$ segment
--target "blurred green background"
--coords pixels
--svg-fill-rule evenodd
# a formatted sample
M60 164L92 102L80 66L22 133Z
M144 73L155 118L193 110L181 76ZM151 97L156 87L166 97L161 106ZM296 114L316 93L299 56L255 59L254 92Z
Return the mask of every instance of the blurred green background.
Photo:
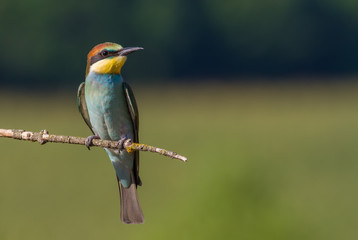
M122 74L134 90L140 110L140 142L173 150L188 157L189 161L185 163L149 153L141 153L141 176L144 185L139 188L139 196L146 220L145 225L131 226L120 223L118 190L113 169L104 150L95 148L90 151L82 146L49 143L45 145L0 138L0 239L8 240L25 239L283 239L351 239L358 235L357 185L358 177L357 149L358 118L357 47L358 3L350 0L294 0L190 1L186 0L158 1L48 1L2 0L0 4L1 49L0 62L0 128L35 130L47 129L54 134L84 136L91 134L76 108L76 89L84 79L87 52L96 44L105 41L119 42L124 46L143 46L145 50L128 58Z
M356 140L358 129L357 83L335 84L324 85L285 85L281 84L261 86L233 84L223 87L194 85L189 90L185 85L151 88L135 88L141 115L141 126L140 137L142 142L170 149L187 156L189 160L185 163L150 153L141 153L141 176L144 184L139 189L139 196L146 220L145 225L131 226L121 224L119 217L119 196L113 168L104 151L93 147L91 151L82 146L49 143L45 145L1 138L0 185L0 239L316 239L350 239L358 234L357 228L358 212L356 205L358 198L356 187L358 179L358 150ZM2 92L0 101L3 112L0 122L1 128L16 128L32 130L48 129L53 133L80 136L87 136L89 132L75 106L75 93L44 93L36 97L29 93L18 96L17 92Z
M174 81L183 78L190 78L192 82L216 77L234 79L238 76L279 76L311 74L357 74L358 36L358 2L351 0L239 0L216 1L212 0L169 0L139 1L109 0L95 1L79 0L75 1L69 0L58 1L50 0L1 0L0 5L1 50L0 67L0 78L3 85L28 87L34 85L52 87L76 87L80 79L84 78L86 55L93 46L101 42L108 41L118 42L124 46L144 46L145 51L133 55L125 68L124 73L141 82L166 81Z

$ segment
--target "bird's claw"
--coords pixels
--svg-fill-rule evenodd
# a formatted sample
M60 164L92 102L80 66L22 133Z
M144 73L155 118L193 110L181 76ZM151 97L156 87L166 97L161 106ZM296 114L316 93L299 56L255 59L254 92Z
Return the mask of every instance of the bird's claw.
M95 139L100 139L100 137L96 135L90 135L92 136L88 136L85 141L85 144L88 149L89 151L90 149L91 144L92 146L92 141Z
M128 139L125 137L122 138L118 141L117 146L119 150L120 151L124 149L124 145L123 147L124 142Z

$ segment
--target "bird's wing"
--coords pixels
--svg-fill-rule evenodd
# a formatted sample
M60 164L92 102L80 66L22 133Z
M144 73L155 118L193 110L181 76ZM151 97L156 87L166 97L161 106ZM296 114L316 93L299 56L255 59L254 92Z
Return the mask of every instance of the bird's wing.
M133 125L134 131L134 137L133 141L138 144L139 139L138 135L139 123L139 119L138 110L135 98L133 93L129 85L125 82L123 84L123 89L125 94L128 107L131 117ZM139 152L137 151L135 152L134 171L136 183L136 184L140 186L142 185L142 183L139 176Z
M86 102L85 97L85 82L82 82L79 87L77 94L77 105L80 112L84 120L92 132L94 134L92 126L90 120L89 116Z

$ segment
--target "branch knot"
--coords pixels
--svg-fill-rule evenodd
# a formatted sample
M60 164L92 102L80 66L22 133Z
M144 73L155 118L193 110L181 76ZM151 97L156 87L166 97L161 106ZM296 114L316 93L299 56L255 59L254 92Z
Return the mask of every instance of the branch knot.
M40 133L37 138L37 141L42 145L48 142L48 141L43 138L44 133L45 134L47 135L50 133L46 130L41 130Z
M18 130L14 129L12 130L13 132L13 138L16 139L21 140L22 138L22 133L26 131L24 130Z

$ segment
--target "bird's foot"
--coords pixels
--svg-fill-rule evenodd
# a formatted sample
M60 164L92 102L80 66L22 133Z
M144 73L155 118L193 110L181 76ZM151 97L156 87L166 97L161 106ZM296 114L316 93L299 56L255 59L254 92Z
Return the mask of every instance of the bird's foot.
M85 141L85 144L88 149L89 151L90 149L91 144L92 146L92 141L95 139L99 139L101 138L97 135L90 135L92 136L88 136Z
M129 138L124 137L122 138L118 141L117 146L119 150L120 151L124 149L124 145L123 147L124 142Z

